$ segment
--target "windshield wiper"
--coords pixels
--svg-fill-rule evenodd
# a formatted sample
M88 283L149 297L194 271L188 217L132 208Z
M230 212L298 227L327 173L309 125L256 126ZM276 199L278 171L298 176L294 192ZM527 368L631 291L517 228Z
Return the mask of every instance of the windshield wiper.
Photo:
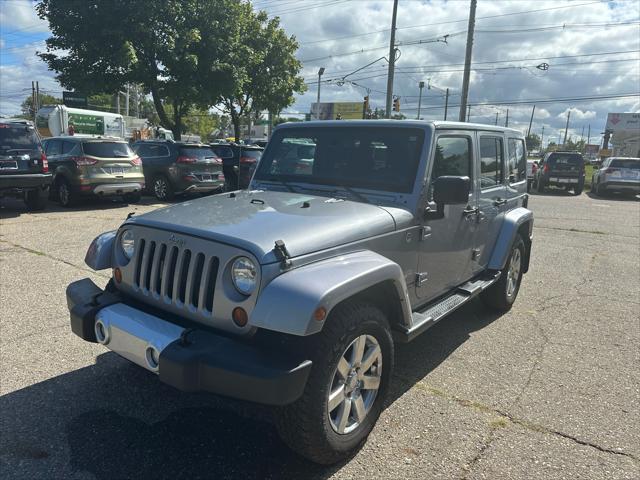
M368 200L365 196L358 192L354 190L350 187L346 185L342 184L336 184L350 194L352 196L364 203L370 203L369 198ZM332 192L336 194L336 191Z

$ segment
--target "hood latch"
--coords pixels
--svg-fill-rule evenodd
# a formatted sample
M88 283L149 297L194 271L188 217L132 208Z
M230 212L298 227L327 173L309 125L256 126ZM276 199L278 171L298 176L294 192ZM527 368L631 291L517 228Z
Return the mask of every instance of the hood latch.
M281 263L281 269L288 269L291 265L290 255L283 240L276 240L273 250L276 257Z

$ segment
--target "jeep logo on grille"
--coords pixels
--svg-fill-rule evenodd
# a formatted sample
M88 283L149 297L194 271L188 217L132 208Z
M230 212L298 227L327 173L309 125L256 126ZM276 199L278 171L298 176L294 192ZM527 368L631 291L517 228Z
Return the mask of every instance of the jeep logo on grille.
M175 234L171 234L168 240L170 242L175 244L181 248L186 244L185 240L176 236Z

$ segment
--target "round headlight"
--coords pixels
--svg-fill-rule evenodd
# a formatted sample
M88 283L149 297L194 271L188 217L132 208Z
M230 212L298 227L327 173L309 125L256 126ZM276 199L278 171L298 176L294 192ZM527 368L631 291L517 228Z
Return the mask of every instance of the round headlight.
M241 293L245 295L250 295L255 289L257 281L257 269L253 261L246 257L239 257L234 262L232 266L231 273L232 278L235 288Z
M120 237L120 245L123 253L127 259L131 259L134 253L135 249L135 241L133 232L130 230L125 230Z

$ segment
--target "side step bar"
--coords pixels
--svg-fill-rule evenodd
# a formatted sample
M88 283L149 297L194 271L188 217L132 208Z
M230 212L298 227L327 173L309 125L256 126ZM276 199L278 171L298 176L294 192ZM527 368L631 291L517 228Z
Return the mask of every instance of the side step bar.
M393 333L394 340L401 343L405 343L409 342L446 316L465 304L494 283L500 278L501 271L496 271L472 280L460 286L452 293L412 313L412 327L399 326Z

